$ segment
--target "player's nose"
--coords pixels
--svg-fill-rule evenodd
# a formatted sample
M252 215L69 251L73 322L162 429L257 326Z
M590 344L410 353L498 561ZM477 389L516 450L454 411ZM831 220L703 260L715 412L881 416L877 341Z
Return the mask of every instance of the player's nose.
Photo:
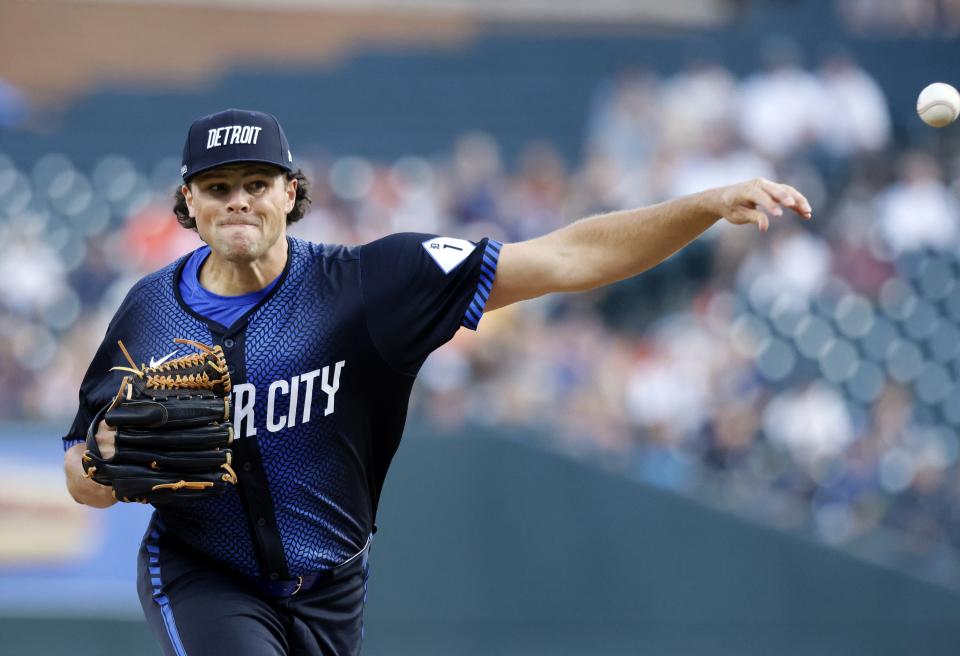
M231 212L237 212L242 213L250 211L250 197L248 192L241 187L231 192L227 201L227 210Z

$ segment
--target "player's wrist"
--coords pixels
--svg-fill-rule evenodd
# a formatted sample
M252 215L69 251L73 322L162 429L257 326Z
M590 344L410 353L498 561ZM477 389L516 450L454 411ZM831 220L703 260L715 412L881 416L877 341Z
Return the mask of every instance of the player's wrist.
M712 222L716 222L723 216L724 212L723 198L725 189L721 187L706 190L690 195L686 199L690 206L691 212L706 221Z

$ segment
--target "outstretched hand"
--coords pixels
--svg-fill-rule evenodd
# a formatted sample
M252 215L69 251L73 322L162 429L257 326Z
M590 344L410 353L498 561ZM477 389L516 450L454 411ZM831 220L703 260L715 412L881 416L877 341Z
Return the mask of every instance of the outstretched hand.
M751 223L756 224L761 231L765 232L769 227L770 216L778 217L783 215L783 208L788 208L804 219L810 219L812 215L811 207L806 197L790 185L775 182L762 178L757 178L752 180L720 188L715 191L716 213L734 225L741 225Z

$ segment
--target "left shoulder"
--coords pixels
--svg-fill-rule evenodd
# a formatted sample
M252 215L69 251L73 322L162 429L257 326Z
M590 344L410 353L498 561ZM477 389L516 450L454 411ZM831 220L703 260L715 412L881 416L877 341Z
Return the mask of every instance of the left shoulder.
M432 263L445 274L456 268L473 254L481 251L486 239L477 242L456 237L439 236L435 234L411 232L403 232L391 234L366 244L360 247L361 258L371 262L386 263L410 266L425 266Z
M291 251L295 257L310 259L343 260L355 260L359 258L358 247L335 244L317 243L291 237L290 239Z

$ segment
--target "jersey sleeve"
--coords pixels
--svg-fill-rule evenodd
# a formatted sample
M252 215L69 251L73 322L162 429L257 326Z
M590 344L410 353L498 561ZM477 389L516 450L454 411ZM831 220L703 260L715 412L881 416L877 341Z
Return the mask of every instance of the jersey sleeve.
M62 438L64 450L84 441L90 424L97 412L114 398L122 380L122 373L110 371L115 364L114 359L118 351L117 344L117 332L115 328L129 310L134 293L132 289L107 327L106 333L93 358L80 385L78 411L70 427Z
M484 239L477 243L464 240L417 233L398 233L360 247L361 285L370 336L381 355L391 366L404 373L415 373L428 354L452 338L461 325L476 331L494 281L501 244L493 239Z

